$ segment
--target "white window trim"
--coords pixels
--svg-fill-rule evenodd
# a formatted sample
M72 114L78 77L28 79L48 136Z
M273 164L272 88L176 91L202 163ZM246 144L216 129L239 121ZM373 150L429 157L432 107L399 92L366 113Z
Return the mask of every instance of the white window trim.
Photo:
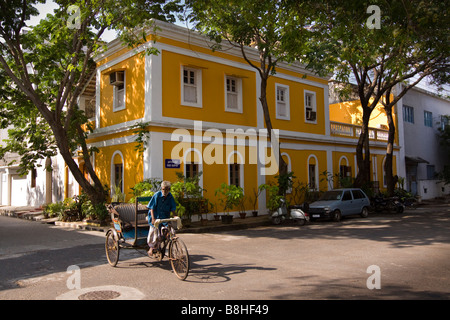
M304 90L304 111L305 121L306 123L317 124L317 99L316 92L307 90ZM307 94L311 94L313 97L313 99L312 104L313 102L312 111L315 112L316 112L316 119L314 120L307 120L306 111L306 96Z
M285 120L290 120L290 101L289 86L277 83L275 83L275 95L276 115L276 119ZM281 88L285 90L285 94L284 98L285 98L286 111L286 115L284 116L280 115L279 112L278 107L277 92L278 88Z
M123 82L124 90L124 101L123 106L119 107L120 106L117 106L116 98L118 89L118 86L114 85L113 88L113 112L121 111L126 109L126 71L124 71L124 84Z
M225 103L225 112L243 113L243 104L242 99L243 101L242 88L242 79L240 78L227 75L225 75L224 78L224 83ZM237 104L237 109L227 107L228 103L227 84L227 78L231 79L236 80L237 91L237 100L238 106Z
M193 107L202 108L202 71L201 69L189 67L182 65L180 69L181 99L181 105L186 106ZM195 72L195 76L197 83L196 85L197 103L190 102L184 100L184 80L183 82L184 74L184 70L194 71Z

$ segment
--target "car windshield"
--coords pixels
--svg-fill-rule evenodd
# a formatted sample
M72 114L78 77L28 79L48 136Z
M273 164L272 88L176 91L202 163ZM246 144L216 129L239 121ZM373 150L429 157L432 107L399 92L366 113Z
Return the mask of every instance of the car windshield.
M341 199L342 191L328 191L324 193L319 200L325 201L334 200L339 200Z

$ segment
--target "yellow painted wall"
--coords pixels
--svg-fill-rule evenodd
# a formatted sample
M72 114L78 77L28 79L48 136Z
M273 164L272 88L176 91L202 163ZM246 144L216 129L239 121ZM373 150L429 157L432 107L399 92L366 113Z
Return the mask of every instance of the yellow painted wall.
M216 189L218 189L222 183L228 183L229 176L229 171L227 161L228 156L226 148L223 148L223 152L222 161L217 161L218 163L209 164L203 163L202 173L203 181L203 186L206 190L203 195L213 203L217 201L215 194ZM246 195L251 195L253 188L257 188L257 164L250 164L248 147L245 148L244 182L245 180L244 193ZM164 159L173 159L172 150L181 144L185 146L185 152L195 145L173 141L163 141L163 158L161 161L165 161ZM164 166L163 173L164 179L172 182L172 183L177 181L176 172L184 172L184 163L182 159L179 169L173 168L165 168ZM198 156L193 152L189 152L189 156L192 156L192 160L197 161L199 160ZM201 149L202 155L209 153L204 149L208 147L208 144L202 144L202 151ZM248 201L246 204L247 211L253 209ZM185 153L180 152L180 156Z
M162 55L162 74L163 116L186 119L226 123L245 126L256 126L256 84L255 73L246 70L187 56L163 50ZM181 67L187 65L200 68L202 73L202 108L186 106L181 106ZM225 75L234 75L242 78L243 102L243 113L225 112Z
M362 110L361 105L359 100L354 100L330 105L330 121L340 122L350 124L358 125L362 125ZM387 126L387 118L383 106L379 103L372 112L369 123L369 127L380 128L379 124Z
M96 173L104 185L105 183L111 188L111 162L120 163L121 157L117 154L112 158L113 154L118 150L122 153L124 160L123 166L124 176L124 192L126 196L126 202L131 198L130 192L132 187L137 183L143 181L143 160L142 155L135 151L135 143L128 143L130 144L125 144L100 148L100 152L95 155L95 167Z
M324 94L324 89L317 87L280 78L275 75L269 78L267 89L267 97L273 128L278 129L319 134L325 134ZM290 120L282 120L276 118L276 83L289 86L290 108ZM309 123L305 122L304 90L312 91L316 93L317 123ZM298 74L295 76L299 77L302 76Z
M145 106L145 80L144 59L141 55L137 54L105 70L101 73L100 86L100 127L104 127L113 125L128 121L142 118L144 116ZM123 110L113 112L113 86L109 84L109 75L112 71L125 70L125 93L126 91L125 104L126 108Z

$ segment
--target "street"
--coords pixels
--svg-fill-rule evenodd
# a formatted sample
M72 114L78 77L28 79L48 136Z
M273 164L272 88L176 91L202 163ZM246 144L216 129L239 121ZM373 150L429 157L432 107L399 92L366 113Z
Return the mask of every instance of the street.
M324 221L316 222L300 227L289 224L226 232L193 234L179 234L188 247L191 260L191 271L186 281L179 281L173 273L167 258L160 262L149 258L144 251L121 250L119 264L114 268L108 265L104 249L105 233L95 231L82 231L0 216L0 299L126 299L217 300L342 299L448 299L450 291L450 208L442 207L408 210L401 214L373 213L367 218L347 218L339 223Z

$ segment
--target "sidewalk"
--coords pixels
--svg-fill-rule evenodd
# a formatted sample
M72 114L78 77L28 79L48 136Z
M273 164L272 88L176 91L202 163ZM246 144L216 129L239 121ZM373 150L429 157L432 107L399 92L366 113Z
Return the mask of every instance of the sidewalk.
M0 206L0 216L7 216L36 221L43 223L69 228L84 230L88 230L105 232L112 227L112 223L102 226L85 222L66 222L58 221L57 218L45 219L41 208L31 207ZM185 226L177 233L209 233L225 231L251 228L270 225L273 224L267 215L260 215L256 218L248 214L244 219L235 216L231 224L224 224L220 221L208 220L206 224L201 223L200 221L194 222L193 221L189 227ZM425 213L429 210L433 210L433 207L449 207L450 203L450 196L439 199L426 200L419 204L417 213ZM414 211L415 209L405 209Z
M105 232L112 227L112 224L108 224L104 226L79 221L75 222L66 222L60 221L56 218L44 219L42 208L29 207L0 206L0 216L6 216L35 221L47 224L55 224L53 225L74 229L98 231ZM270 218L266 215L255 217L247 215L244 219L234 216L232 224L224 224L220 221L208 220L205 224L199 221L190 223L192 225L183 227L178 233L206 233L222 231L244 229L267 225L271 224Z

